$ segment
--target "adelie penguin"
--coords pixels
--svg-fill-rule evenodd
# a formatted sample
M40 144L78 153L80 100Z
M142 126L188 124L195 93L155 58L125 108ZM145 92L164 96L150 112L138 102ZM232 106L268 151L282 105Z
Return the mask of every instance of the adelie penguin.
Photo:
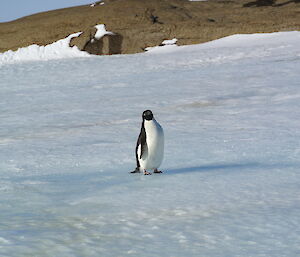
M164 149L164 133L162 128L158 122L155 119L151 110L147 110L143 112L142 116L143 122L142 120L141 130L137 141L136 148L135 153L136 151L136 162L137 166L135 170L130 173L135 173L142 172L146 175L152 175L148 170L152 170L156 173L163 173L157 169L161 164L163 159Z

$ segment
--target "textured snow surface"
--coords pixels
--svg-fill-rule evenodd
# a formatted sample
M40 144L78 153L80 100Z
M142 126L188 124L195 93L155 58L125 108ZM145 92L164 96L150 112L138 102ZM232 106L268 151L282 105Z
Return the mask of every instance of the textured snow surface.
M199 256L203 257L248 256L296 257L300 255L300 87L300 32L286 32L273 34L251 35L237 35L205 44L158 50L136 55L106 56L17 63L1 65L0 74L0 256L41 256L45 257L62 256L131 256L142 257L165 256L174 257ZM164 174L148 176L127 173L135 168L134 149L140 127L141 115L145 109L151 109L165 131L165 158L161 168Z

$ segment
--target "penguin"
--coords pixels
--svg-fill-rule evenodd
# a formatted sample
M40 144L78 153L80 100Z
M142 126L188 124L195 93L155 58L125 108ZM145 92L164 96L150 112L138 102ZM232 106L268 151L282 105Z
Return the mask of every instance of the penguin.
M142 171L145 175L152 175L148 170L152 170L156 173L162 173L162 171L157 170L161 164L163 159L164 149L164 134L163 130L161 126L155 119L151 110L147 110L143 112L142 116L143 122L142 120L141 130L137 142L135 151L136 155L136 164L137 166L135 170L130 173L138 173Z

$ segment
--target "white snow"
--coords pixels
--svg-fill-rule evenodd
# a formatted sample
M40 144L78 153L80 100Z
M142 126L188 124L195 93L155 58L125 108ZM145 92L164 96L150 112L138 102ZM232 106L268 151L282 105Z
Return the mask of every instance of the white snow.
M105 3L102 1L95 2L90 5L90 7L95 7L99 3L99 5L104 5ZM100 3L99 3L100 2Z
M10 50L6 52L0 54L0 66L4 64L15 63L22 61L34 61L45 60L60 59L78 57L85 57L90 55L85 52L81 51L75 46L73 47L69 47L70 40L74 37L78 37L82 32L78 32L70 35L66 38L45 46L40 46L35 44L27 47L21 48L15 51Z
M112 35L115 33L106 30L105 25L103 24L98 24L100 25L96 25L95 27L97 30L96 35L95 33L95 38L98 40L105 35Z
M174 38L170 40L165 40L161 43L164 45L173 45L177 43L175 42L179 41L175 38Z
M255 256L292 257L298 256L300 251L300 133L299 129L300 109L299 67L300 63L300 31L269 34L237 35L200 45L182 46L134 55L94 56L87 58L68 58L46 61L21 62L15 59L14 64L2 65L0 69L0 218L0 256L20 257L25 256L83 256L194 257ZM165 156L162 166L163 174L148 176L127 173L135 168L135 144L140 129L141 113L150 108L165 131Z
M165 51L173 50L174 47L177 47L176 42L179 41L175 38L174 38L170 40L165 40L160 44L162 45L151 47L149 47L145 48L145 51L158 52L163 52L161 51L167 52Z

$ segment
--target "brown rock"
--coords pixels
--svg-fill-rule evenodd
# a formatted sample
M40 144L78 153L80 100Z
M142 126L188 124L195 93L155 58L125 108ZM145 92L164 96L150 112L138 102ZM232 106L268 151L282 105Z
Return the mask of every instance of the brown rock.
M81 34L77 37L72 38L70 42L70 46L77 46L80 50L85 51L91 54L98 55L122 54L122 43L123 39L122 35L116 33L104 35L102 38L98 39L95 38L96 31L97 31L95 27L94 27L86 29L82 34Z
M72 40L71 45L76 45L80 49L96 54L133 53L142 52L146 47L158 45L165 39L177 38L179 45L200 43L239 33L250 33L300 30L300 5L299 0L276 0L272 1L260 0L212 0L201 2L192 2L185 0L104 0L104 5L97 4L93 7L88 5L50 11L29 16L10 22L0 24L0 52L6 51L10 49L15 50L20 47L24 47L32 44L47 45L76 32L83 32L79 37ZM95 31L94 25L105 24L108 31L114 32L115 36L106 36L99 40L92 41Z

